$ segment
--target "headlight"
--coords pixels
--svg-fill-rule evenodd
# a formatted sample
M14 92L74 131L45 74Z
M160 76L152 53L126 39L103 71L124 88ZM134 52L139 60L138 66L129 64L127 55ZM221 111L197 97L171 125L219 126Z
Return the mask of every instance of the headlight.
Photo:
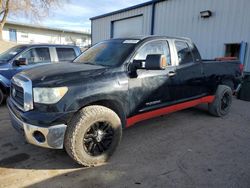
M67 93L68 89L67 87L59 87L57 88L33 88L34 102L37 103L50 104L54 104L61 100L63 96Z

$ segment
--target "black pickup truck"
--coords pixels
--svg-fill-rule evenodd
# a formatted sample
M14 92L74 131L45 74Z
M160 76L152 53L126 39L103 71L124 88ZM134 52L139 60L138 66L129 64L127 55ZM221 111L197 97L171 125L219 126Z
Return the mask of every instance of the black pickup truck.
M232 94L241 79L242 71L240 61L203 61L196 47L189 39L154 36L148 37L116 39L107 40L96 44L81 55L72 63L66 64L62 63L43 66L24 71L13 77L11 85L11 94L8 100L8 106L13 127L25 135L27 141L32 144L43 147L58 149L65 148L68 153L77 163L88 166L95 166L107 161L119 143L122 135L122 129L130 126L140 121L187 108L203 103L207 103L209 111L213 116L223 116L228 113L232 102Z

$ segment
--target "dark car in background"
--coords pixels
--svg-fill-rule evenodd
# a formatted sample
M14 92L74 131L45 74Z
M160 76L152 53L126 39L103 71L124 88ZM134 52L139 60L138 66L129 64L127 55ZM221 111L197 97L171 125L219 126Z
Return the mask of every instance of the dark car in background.
M31 44L27 45L18 45L8 50L0 55L0 106L6 97L9 93L10 83L11 78L17 73L34 67L46 64L62 62L70 62L76 58L81 52L80 48L76 46L66 45L62 45L40 44Z

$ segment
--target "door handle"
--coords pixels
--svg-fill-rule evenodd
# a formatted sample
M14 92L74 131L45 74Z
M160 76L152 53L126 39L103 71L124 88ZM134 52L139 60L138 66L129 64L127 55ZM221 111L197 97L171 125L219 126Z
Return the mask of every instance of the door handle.
M171 70L168 74L169 77L172 77L176 75L176 72L172 71Z

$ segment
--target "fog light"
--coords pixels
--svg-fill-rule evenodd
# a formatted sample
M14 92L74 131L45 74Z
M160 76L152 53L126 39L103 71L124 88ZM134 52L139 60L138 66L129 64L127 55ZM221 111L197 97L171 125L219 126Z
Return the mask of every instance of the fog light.
M37 140L36 141L40 143L44 143L45 141L45 137L40 131L36 131L33 133L33 137Z

